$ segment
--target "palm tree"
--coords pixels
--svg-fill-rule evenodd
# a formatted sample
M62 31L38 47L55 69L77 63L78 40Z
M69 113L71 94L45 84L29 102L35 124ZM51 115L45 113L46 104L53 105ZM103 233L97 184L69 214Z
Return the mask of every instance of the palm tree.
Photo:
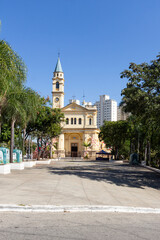
M11 91L11 93L7 95L6 105L4 109L3 108L3 113L8 121L11 125L11 133L10 150L10 161L12 164L13 160L13 156L14 140L14 129L16 121L19 125L20 124L25 121L26 115L26 114L23 103L24 90L23 87L19 86L16 86L13 93Z
M0 40L0 137L1 135L2 113L3 107L5 107L7 103L8 97L6 96L13 96L14 94L15 85L17 85L21 86L24 81L25 81L26 77L26 68L23 61L22 60L12 49L9 45L9 44L2 40Z
M87 148L91 146L91 142L83 142L83 146L85 147L86 152L87 152ZM89 154L87 154L87 155L88 155ZM87 158L88 158L88 157L87 156Z
M23 85L26 79L26 68L24 63L20 57L17 54L9 45L9 44L2 40L0 40L0 94L0 137L1 135L2 113L3 110L9 118L8 120L10 120L11 124L11 140L10 157L10 161L13 162L13 157L14 135L14 125L19 116L23 116L24 118L25 113L22 107L21 102L22 93Z

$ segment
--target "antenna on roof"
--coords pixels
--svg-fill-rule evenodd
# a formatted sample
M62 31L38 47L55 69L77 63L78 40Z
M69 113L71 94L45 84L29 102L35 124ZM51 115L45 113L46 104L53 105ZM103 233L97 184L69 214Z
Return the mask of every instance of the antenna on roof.
M85 94L83 89L83 101L85 98Z
M85 103L85 94L83 89L83 100L82 105L86 104Z

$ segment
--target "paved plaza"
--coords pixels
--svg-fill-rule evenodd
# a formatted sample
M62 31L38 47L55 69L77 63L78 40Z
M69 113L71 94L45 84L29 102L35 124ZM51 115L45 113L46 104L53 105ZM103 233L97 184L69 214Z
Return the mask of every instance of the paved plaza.
M155 208L160 208L160 174L151 171L142 167L137 166L137 167L130 166L126 163L118 162L111 162L85 161L81 159L63 159L57 162L53 162L48 165L38 165L32 168L26 168L22 171L18 170L12 170L12 173L8 175L0 175L0 193L1 191L0 200L0 204L34 205L54 205L58 206L65 205L85 205L90 206L94 205L125 206Z

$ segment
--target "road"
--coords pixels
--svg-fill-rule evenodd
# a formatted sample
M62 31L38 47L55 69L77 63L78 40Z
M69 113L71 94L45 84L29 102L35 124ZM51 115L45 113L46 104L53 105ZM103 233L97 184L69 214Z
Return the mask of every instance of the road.
M144 239L147 240L156 240L160 239L160 229L159 225L160 221L160 215L144 214L133 214L103 213L63 213L59 214L45 213L0 213L0 239L3 240L55 240L63 239L70 240L72 239L77 240L136 240Z

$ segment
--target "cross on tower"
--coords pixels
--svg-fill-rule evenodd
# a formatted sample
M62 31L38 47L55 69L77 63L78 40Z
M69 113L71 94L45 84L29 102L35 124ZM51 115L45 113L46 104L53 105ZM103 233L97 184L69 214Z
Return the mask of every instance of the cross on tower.
M83 100L85 100L85 96L84 91L83 89Z

